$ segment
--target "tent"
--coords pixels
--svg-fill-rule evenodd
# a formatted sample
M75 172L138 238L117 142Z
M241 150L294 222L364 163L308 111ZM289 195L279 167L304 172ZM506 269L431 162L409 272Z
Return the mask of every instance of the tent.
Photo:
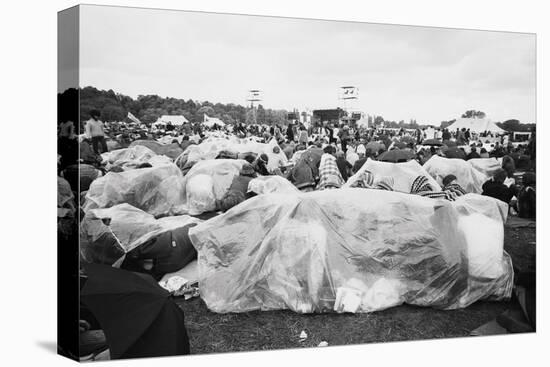
M170 123L173 125L179 126L189 122L183 115L162 115L162 116L158 118L156 122L153 123L154 126L163 125L168 125L166 124Z
M208 127L212 127L215 124L221 127L225 126L225 123L221 120L217 118L213 117L210 117L205 114L204 115L204 125Z
M473 118L460 118L446 129L450 131L455 131L458 127L458 129L462 130L462 128L468 129L472 132L478 133L482 133L485 131L498 134L503 134L507 132L502 129L489 119Z

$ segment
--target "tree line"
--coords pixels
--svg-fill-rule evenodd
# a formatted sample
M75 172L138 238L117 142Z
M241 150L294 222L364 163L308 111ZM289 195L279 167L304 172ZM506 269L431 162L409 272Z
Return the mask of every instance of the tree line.
M254 109L237 104L230 103L226 104L167 97L163 97L156 95L139 95L136 99L116 92L112 90L100 90L90 85L79 90L69 89L58 95L58 108L60 120L70 119L74 121L80 121L81 125L89 118L89 112L93 109L100 110L103 121L125 121L129 112L135 116L144 123L149 124L154 122L162 115L182 115L191 122L202 122L205 115L218 118L228 124L256 122L260 123L285 125L287 121L288 111L263 108L261 104ZM368 116L369 125L384 123L384 126L392 128L420 129L426 126L419 123L414 119L410 119L407 123L403 120L398 121L386 120L381 116ZM530 131L535 128L535 124L522 124L517 118L495 123L506 131ZM472 117L483 118L487 115L483 111L467 110L461 117L466 118ZM441 121L440 128L446 128L457 120ZM80 101L80 110L78 113L78 105Z
M251 123L255 118L259 123L276 124L282 124L286 121L287 111L283 110L266 109L262 105L258 105L254 112L250 108L237 104L230 103L226 104L167 97L163 97L156 95L139 95L136 99L116 92L112 90L100 90L94 87L89 86L80 89L80 114L79 119L81 123L89 118L89 112L93 109L99 110L104 121L125 121L129 112L134 115L143 123L150 124L154 122L162 115L182 115L191 122L199 122L204 120L204 113L210 117L216 117L228 124L243 123Z

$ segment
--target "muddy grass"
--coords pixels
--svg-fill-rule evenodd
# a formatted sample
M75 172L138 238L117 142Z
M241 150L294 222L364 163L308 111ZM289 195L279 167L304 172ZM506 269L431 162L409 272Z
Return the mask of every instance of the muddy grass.
M464 309L447 311L416 307L405 305L378 312L367 314L332 314L302 315L287 311L254 312L235 314L217 314L209 311L200 298L187 301L177 298L177 302L184 311L187 330L189 335L192 354L316 347L322 340L332 345L341 345L441 338L461 337L468 336L470 331L493 319L507 309L520 309L515 299L508 302L478 302ZM505 228L505 250L511 255L515 268L521 271L535 270L535 230L531 228ZM299 335L303 329L309 336L304 342L300 342Z

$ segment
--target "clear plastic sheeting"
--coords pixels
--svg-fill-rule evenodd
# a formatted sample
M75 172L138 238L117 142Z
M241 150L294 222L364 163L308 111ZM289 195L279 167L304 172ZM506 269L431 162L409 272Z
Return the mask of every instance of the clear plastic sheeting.
M375 181L381 177L392 177L394 182L393 190L410 194L412 182L419 176L425 176L428 178L428 182L434 191L440 191L441 187L419 163L413 160L406 162L399 163L381 162L373 160L369 158L357 172L351 177L347 181L343 186L343 188L348 188L353 186L363 175L366 171L370 171L374 176Z
M118 266L124 258L125 254L163 233L180 228L191 223L198 223L202 220L185 215L169 217L158 219L143 211L128 204L122 204L104 209L93 209L86 213L80 226L82 239L80 248L82 260L91 263L98 263Z
M179 145L179 141L175 138L172 138L172 140L166 144L161 143L153 140L136 140L130 144L130 148L136 146L142 146L146 147L150 149L158 155L163 155L173 159L177 158L183 151ZM173 140L178 141L178 143L172 143Z
M495 158L475 158L467 161L472 167L482 173L488 178L493 176L496 171L501 167L501 163Z
M106 168L109 169L115 166L121 167L125 170L133 169L144 163L148 163L154 166L158 166L172 163L172 160L166 156L158 155L150 149L141 145L136 145L128 148L120 149L102 154L102 158L107 164Z
M293 184L286 179L280 176L275 175L273 176L261 176L253 179L249 182L248 187L248 192L253 192L257 194L277 193L296 194L300 192Z
M444 177L451 174L457 177L458 184L463 187L466 192L471 193L481 193L483 183L487 180L487 176L473 167L469 162L462 159L457 159L445 158L435 155L430 158L423 166L426 171L441 185Z
M190 170L185 177L185 191L188 210L191 215L198 215L205 212L214 211L216 208L216 200L221 200L228 191L234 178L239 175L243 165L248 162L243 160L227 159L216 159L214 160L207 160L196 163Z
M104 176L95 180L91 185L86 195L86 201L84 207L85 212L98 208L108 208L121 203L127 203L157 217L185 214L185 192L183 175L177 166L172 163L156 167L131 170L119 173L109 172Z
M285 165L288 161L286 156L280 148L279 153L274 153L273 148L279 146L273 138L269 143L259 143L251 139L240 139L234 136L229 138L213 137L208 138L199 144L190 146L175 160L179 167L183 167L186 163L197 162L203 160L211 160L216 158L221 151L228 151L240 154L249 153L253 153L257 155L264 153L268 156L270 162L275 162L282 161ZM273 169L277 167L268 162L268 168Z
M509 298L512 290L513 272L510 258L502 249L503 218L496 200L480 200L478 195L466 195L456 203L396 192L356 188L349 188L296 194L265 194L250 199L221 215L200 224L189 231L190 238L198 253L201 296L210 310L220 313L288 309L301 313L326 312L372 312L405 303L414 305L448 309L465 307L481 299L501 300ZM492 225L484 227L485 235L471 224L481 219Z

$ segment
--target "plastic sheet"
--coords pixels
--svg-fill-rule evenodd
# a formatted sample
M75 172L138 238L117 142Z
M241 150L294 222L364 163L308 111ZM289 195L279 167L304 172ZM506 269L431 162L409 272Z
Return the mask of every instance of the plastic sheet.
M410 192L413 181L420 175L428 177L428 182L434 191L440 191L441 187L418 162L414 161L399 163L381 162L373 160L369 158L358 171L351 177L347 181L343 186L343 188L347 188L352 187L363 174L366 171L370 171L374 176L375 182L377 178L384 177L392 177L394 182L392 190L406 193Z
M257 194L277 193L296 194L300 192L291 182L284 178L280 176L274 175L276 176L263 176L252 179L249 183L248 187L248 191L251 191Z
M119 265L124 256L141 245L165 232L177 229L192 223L198 223L202 220L185 215L169 217L158 219L143 211L128 204L122 204L104 209L94 209L87 212L83 219L80 227L81 239L80 253L82 260L91 263L96 263L112 265Z
M426 171L440 184L445 176L452 174L456 176L458 184L463 187L466 192L471 193L481 193L483 183L487 180L487 176L473 167L467 160L444 158L436 155L431 157L423 166Z
M225 151L235 152L239 154L248 153L260 154L265 153L269 159L268 168L273 169L277 167L272 162L282 161L285 164L289 161L281 148L278 154L273 152L273 148L279 146L273 138L269 143L259 143L250 139L241 139L234 137L226 138L214 137L210 137L199 144L188 147L175 161L179 167L183 167L186 163L193 162L197 162L203 160L211 160L216 158L220 152Z
M159 142L152 140L136 140L130 144L130 148L136 146L144 146L150 149L158 155L164 155L172 159L174 159L181 155L183 151L179 145L171 142L171 141L167 144L163 144ZM171 140L177 140L179 139L173 138Z
M189 213L193 215L198 215L206 212L215 210L215 206L216 200L221 200L224 195L228 192L233 180L239 173L243 165L248 162L243 160L227 159L217 159L213 160L208 160L200 161L191 168L185 177L185 191Z
M170 164L173 162L169 157L161 155L157 155L153 150L141 145L136 145L128 148L121 149L102 154L102 158L107 162L106 168L109 169L115 166L121 167L125 170L133 169L141 164L146 163L156 166Z
M296 194L268 194L254 197L225 213L200 224L189 231L191 242L197 247L201 296L211 311L224 313L263 310L289 309L300 313L323 312L372 312L404 303L446 309L465 307L480 299L502 300L511 296L513 272L510 258L502 250L502 237L498 236L504 224L498 202L494 200L479 199L479 195L466 195L455 202L437 200L396 192L354 188ZM487 236L477 236L478 228L471 228L473 220L481 218L499 223L486 228ZM491 254L485 261L481 261L486 254ZM500 261L494 255L500 251Z
M496 171L501 167L501 163L495 158L475 158L467 161L472 167L485 175L487 179L493 176Z
M91 185L86 195L86 201L84 207L85 212L97 208L106 208L123 203L127 203L157 217L185 214L185 192L183 175L177 166L172 163L156 167L131 170L119 173L109 172L104 176L95 180Z

